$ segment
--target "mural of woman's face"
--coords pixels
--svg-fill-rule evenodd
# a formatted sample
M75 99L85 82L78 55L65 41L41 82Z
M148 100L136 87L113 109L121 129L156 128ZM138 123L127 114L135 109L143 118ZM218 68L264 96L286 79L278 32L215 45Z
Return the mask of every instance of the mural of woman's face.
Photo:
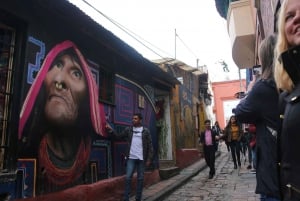
M75 123L78 117L79 108L82 101L87 95L87 88L86 79L84 75L83 71L79 63L75 61L75 59L68 54L65 54L56 59L52 66L48 72L44 81L45 86L46 90L46 96L45 113L46 119L55 125L70 125Z

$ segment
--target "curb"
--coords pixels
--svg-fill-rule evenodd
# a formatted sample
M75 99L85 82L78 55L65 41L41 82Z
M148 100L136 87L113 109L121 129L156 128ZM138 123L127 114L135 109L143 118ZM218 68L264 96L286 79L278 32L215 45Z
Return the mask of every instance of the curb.
M185 183L190 179L196 175L201 171L207 167L205 160L200 159L199 161L180 171L179 175L169 178L169 180L171 180L177 177L179 177L180 178L175 181L174 179L174 183L165 187L158 192L153 195L152 195L147 198L143 200L146 201L158 201L162 200L167 196ZM216 158L220 156L221 154L219 150L216 154Z

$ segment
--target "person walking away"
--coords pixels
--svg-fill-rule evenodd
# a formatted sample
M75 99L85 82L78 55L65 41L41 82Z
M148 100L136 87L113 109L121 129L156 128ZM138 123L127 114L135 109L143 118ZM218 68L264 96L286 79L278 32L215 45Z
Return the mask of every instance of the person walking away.
M282 122L281 132L279 136L280 160L280 179L281 189L284 201L293 201L300 200L300 158L298 154L300 151L300 137L299 133L300 127L300 104L299 100L300 94L300 75L299 71L300 65L299 66L300 52L300 37L299 33L300 21L300 0L284 0L282 2L280 11L278 17L278 39L275 50L275 70L274 75L276 83L278 89L284 91L279 99L283 101L280 105L280 110L283 105L284 107L283 111L280 115Z
M241 167L240 152L241 148L240 145L240 141L243 134L243 130L241 124L237 122L236 116L232 115L229 120L224 130L224 139L227 140L230 146L232 157L234 164L234 169L237 169L237 164L240 168Z
M150 132L146 127L142 126L142 116L139 112L133 115L132 122L134 126L127 127L122 133L117 133L113 130L109 124L105 124L109 134L119 138L123 138L127 139L128 145L128 149L126 155L126 175L125 184L124 201L129 201L129 197L131 192L131 183L133 174L136 167L137 171L137 182L136 195L135 197L136 201L142 201L142 196L144 177L144 173L145 165L148 166L152 163L153 153L153 149L152 140Z
M227 148L227 151L230 152L230 143L229 143L227 138L224 138L224 141ZM224 130L223 133L225 133Z
M219 138L222 133L222 130L219 125L219 122L217 121L215 121L215 123L213 127L212 128L212 129L216 134ZM218 150L219 144L219 140L216 140L215 148L217 152Z
M251 135L253 134L249 132L249 124L246 124L244 135L245 141L245 154L247 151L248 159L248 164L247 169L251 169L252 167L252 154L251 150L250 143L251 140L253 135ZM246 159L245 160L246 162Z
M256 193L261 195L261 200L266 201L280 201L279 181L278 174L279 170L278 167L277 144L277 135L280 124L278 102L279 96L273 76L273 64L274 52L276 41L276 35L270 35L261 42L259 49L259 60L261 64L262 72L260 79L256 81L256 82L248 94L236 107L233 111L240 122L247 123L253 123L256 127L256 153L257 157L256 176L257 185L256 186Z
M250 171L253 173L256 173L256 128L254 124L249 124L248 129L248 131L251 135L251 139L249 143L249 148L251 152L252 160L252 166L249 168L247 166L247 169L251 169Z
M217 133L216 134L215 130L211 129L211 121L209 120L205 120L205 130L200 133L200 142L203 146L204 156L206 163L210 170L209 173L209 179L212 179L215 174L215 154L216 150L215 148L216 144L216 140L219 139Z
M245 165L247 160L246 156L247 158L248 144L249 144L248 141L248 132L246 128L245 127L247 125L243 124L242 124L243 126L242 127L244 128L243 133L243 134L240 141L242 157L240 158L244 159L244 163ZM249 158L249 155L248 156Z

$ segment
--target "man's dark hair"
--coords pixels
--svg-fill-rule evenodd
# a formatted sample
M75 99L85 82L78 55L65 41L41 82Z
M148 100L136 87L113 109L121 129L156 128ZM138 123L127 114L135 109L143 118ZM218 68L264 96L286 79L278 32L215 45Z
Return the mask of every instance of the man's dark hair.
M143 118L142 114L140 113L134 113L133 116L138 116L138 117L141 121Z
M211 123L211 121L207 119L207 120L204 121L205 125L207 123Z

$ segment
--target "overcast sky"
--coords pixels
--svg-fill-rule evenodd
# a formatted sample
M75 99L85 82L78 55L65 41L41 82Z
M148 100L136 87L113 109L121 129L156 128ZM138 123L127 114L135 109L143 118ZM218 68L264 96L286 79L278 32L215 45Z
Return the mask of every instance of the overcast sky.
M228 35L226 20L220 17L216 9L214 0L190 0L186 1L178 0L153 0L149 1L141 0L85 0L98 10L92 8L82 0L68 0L79 7L96 21L121 39L135 49L146 58L150 60L157 59L161 59L161 57L175 57L185 63L193 67L197 66L197 59L199 59L198 65L206 65L209 71L211 81L235 80L239 79L238 69L232 59L230 39ZM103 16L104 15L119 24L138 39L144 43L144 45L134 39ZM230 71L229 73L224 72L222 65L218 62L223 60L226 62ZM175 28L177 35L175 44ZM244 71L241 71L242 77L244 77Z

